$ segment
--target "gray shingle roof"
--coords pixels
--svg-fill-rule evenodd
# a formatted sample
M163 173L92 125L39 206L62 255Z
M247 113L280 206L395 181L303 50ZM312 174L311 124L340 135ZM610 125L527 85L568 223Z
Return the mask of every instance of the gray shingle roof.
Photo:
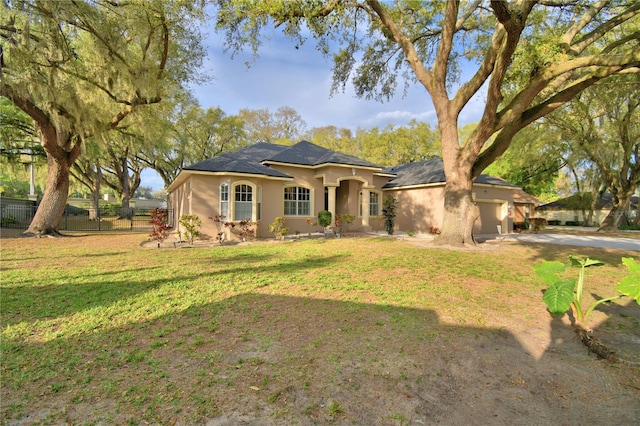
M428 160L404 164L383 170L384 173L396 174L396 177L391 179L388 183L383 186L384 189L390 189L411 186L431 184L446 183L443 162L441 158L433 158ZM474 182L477 183L514 187L518 186L496 177L484 174L477 177Z
M227 152L184 168L184 170L212 172L224 172L250 174L257 174L275 177L291 178L286 174L262 164L264 160L287 148L284 146L267 143L258 143L234 152Z
M380 166L357 157L329 150L304 140L279 152L265 162L272 162L310 166L318 166L324 164L337 164L364 167L381 168Z

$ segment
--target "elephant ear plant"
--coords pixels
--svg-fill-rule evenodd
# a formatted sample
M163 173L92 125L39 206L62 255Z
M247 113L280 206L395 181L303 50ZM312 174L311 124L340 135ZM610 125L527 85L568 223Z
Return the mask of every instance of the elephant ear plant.
M569 256L571 266L576 266L580 267L578 278L564 278L558 275L566 270L566 265L560 262L554 261L550 262L544 261L534 268L537 275L549 285L542 298L549 311L554 314L563 314L570 309L575 320L574 326L581 339L588 347L599 355L606 358L602 353L611 353L607 350L593 350L594 341L587 335L593 331L588 327L587 322L590 314L598 305L624 297L630 297L640 304L640 264L631 258L622 258L622 263L628 268L628 275L621 280L614 288L620 294L597 300L588 306L583 305L583 295L585 280L585 268L603 265L603 262L586 257L581 259ZM597 345L602 346L598 341Z

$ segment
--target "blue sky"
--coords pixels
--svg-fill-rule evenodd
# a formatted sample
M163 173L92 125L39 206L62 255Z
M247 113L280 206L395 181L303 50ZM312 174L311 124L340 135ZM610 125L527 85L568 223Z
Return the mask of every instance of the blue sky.
M245 63L251 60L251 53L240 54L231 60L230 53L223 52L222 37L211 31L205 44L208 53L203 71L213 78L208 83L193 87L193 92L203 108L219 107L228 115L235 115L242 109L269 109L272 113L282 106L290 107L297 111L310 128L330 125L352 129L377 127L381 128L390 124L402 126L414 118L436 126L436 118L433 105L425 89L417 85L411 86L405 95L402 86L390 101L385 103L356 98L352 86L347 86L345 93L338 93L330 96L332 63L330 57L326 57L316 50L314 40L310 39L297 49L291 41L276 33L264 42L257 58L248 69ZM461 115L460 125L478 120L484 103L481 96L476 95ZM141 185L157 189L163 186L161 179L152 170L146 170L143 174ZM462 72L470 73L476 70L469 69Z

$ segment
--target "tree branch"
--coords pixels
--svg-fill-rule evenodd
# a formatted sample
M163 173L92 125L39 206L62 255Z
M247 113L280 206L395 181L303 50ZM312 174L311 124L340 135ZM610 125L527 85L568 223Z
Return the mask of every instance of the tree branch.
M401 30L383 6L376 0L367 0L367 4L373 9L380 19L382 23L391 33L396 41L401 47L410 66L414 70L416 77L430 93L433 97L436 92L433 75L424 66L414 46L411 41Z
M611 1L609 0L602 0L597 3L593 5L582 15L580 19L575 22L564 35L562 38L562 44L566 45L566 50L570 52L570 47L573 40L578 33L590 23L599 12L603 8Z
M615 27L637 15L640 13L640 2L631 2L628 9L600 25L589 33L585 35L574 44L570 48L569 52L573 54L578 54L582 52L590 45L602 37L608 32Z

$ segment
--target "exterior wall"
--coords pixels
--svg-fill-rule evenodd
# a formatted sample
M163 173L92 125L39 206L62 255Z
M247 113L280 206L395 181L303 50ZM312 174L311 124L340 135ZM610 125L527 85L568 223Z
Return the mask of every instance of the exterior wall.
M225 220L232 221L234 208L234 186L241 183L250 185L254 189L253 218L258 224L257 237L262 238L272 238L267 228L279 216L285 217L285 225L289 230L289 234L315 232L321 230L319 226L312 227L306 222L309 217L315 222L319 211L334 208L332 222L335 221L335 214L347 213L357 216L350 230L383 230L383 220L381 216L369 218L369 213L362 214L364 206L368 207L368 197L364 203L361 196L375 190L380 196L380 214L385 199L389 194L398 200L396 229L400 231L412 231L418 233L429 233L431 227L441 228L444 214L444 184L384 191L378 189L388 182L388 177L376 176L370 170L347 167L329 166L315 169L282 165L271 166L291 176L294 180L272 179L257 176L237 175L189 174L180 185L173 190L169 198L170 206L174 211L174 223L179 223L180 216L190 214L197 215L202 222L201 233L204 238L215 238L218 232L217 225L209 218L220 213L219 199L220 186L223 182L229 185L229 217ZM513 203L513 189L479 185L473 185L473 195L482 214L474 229L476 234L496 234L500 225L502 233L511 231L513 219L522 213ZM303 216L284 216L284 189L289 186L309 188L311 198L310 215ZM232 240L238 237L226 229L226 238Z
M363 185L369 185L362 177L353 175L351 168L339 167L327 167L322 170L277 165L273 167L293 177L293 180L280 180L238 175L217 175L192 174L170 194L170 203L174 209L175 223L179 223L180 216L190 214L198 216L202 222L200 230L202 238L215 238L218 232L217 226L209 217L219 214L219 193L221 183L229 184L229 217L226 221L232 221L234 196L234 184L245 183L261 191L261 203L255 193L254 215L258 224L257 238L269 238L274 236L268 231L269 225L279 216L285 217L285 224L290 234L314 232L321 230L318 226L312 228L307 222L308 217L315 222L320 211L325 209L325 184L327 180L336 190L336 213L350 213L358 218L349 228L353 230L361 228L362 223L359 214L359 194ZM284 216L284 189L289 186L307 187L311 192L311 215L299 216ZM232 240L238 238L227 229L225 238ZM260 207L260 218L257 218L256 208ZM370 183L373 179L372 172L364 172L370 176ZM334 215L332 221L336 220Z
M395 229L402 231L410 231L418 233L429 233L431 226L441 228L444 211L444 185L433 186L389 191L383 193L384 197L391 195L398 201L397 205L396 216Z
M179 225L179 218L183 215L190 214L190 207L191 179L187 178L184 182L175 189L168 197L169 207L173 212L173 222L177 228Z
M363 187L373 187L374 173L369 170L349 167L333 166L327 166L316 169L277 165L272 167L283 172L294 178L293 182L286 182L286 185L307 187L312 190L312 196L311 214L307 216L285 216L285 224L289 229L289 233L294 234L297 230L301 233L318 231L319 227L311 229L306 220L309 216L316 222L319 211L330 210L328 192L335 191L335 209L332 213L332 227L336 215L346 213L356 216L356 220L350 225L349 230L359 230L363 228L362 217L360 213L360 192ZM283 216L284 197L281 188L279 196L280 213L275 216Z
M513 214L513 222L516 223L529 222L531 218L542 217L538 212L535 204L531 203L519 203L518 201L514 201Z
M213 220L209 218L220 214L220 185L225 183L229 185L229 214L225 221L239 223L233 219L235 209L234 202L234 189L236 184L248 184L253 188L253 214L252 221L258 222L257 231L258 238L264 238L272 236L268 231L268 226L274 221L275 217L283 215L283 181L238 175L213 175L192 175L171 193L171 201L174 211L176 223L178 223L180 216L189 214L198 216L203 224L200 230L201 238L216 238L218 233L218 226ZM236 240L239 238L228 228L223 228L226 240Z
M507 229L502 229L503 218L502 203L491 201L476 200L476 203L480 211L480 216L474 225L474 234L493 234L498 233L498 229L500 229L500 233L506 233Z
M444 214L444 185L436 185L416 188L410 188L385 192L384 195L391 195L398 200L398 205L395 229L402 231L412 231L418 233L429 233L431 226L441 228ZM481 213L480 217L474 226L474 234L494 234L498 232L497 226L500 225L502 233L510 232L512 225L512 220L509 216L508 206L513 204L512 189L474 185L473 193Z
M514 206L513 197L514 189L481 185L474 185L472 190L474 198L481 210L481 215L474 227L474 233L481 234L495 234L499 232L497 226L500 226L501 233L506 233L511 232L513 225Z

